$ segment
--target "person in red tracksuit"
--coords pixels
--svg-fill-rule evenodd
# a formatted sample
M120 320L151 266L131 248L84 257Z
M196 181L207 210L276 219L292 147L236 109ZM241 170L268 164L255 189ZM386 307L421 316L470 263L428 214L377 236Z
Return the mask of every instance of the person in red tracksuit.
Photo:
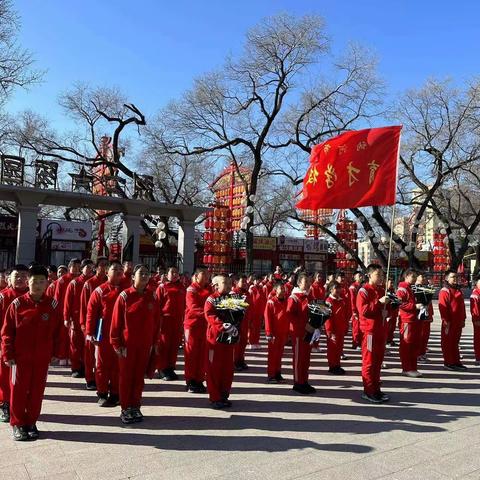
M245 352L248 340L248 328L252 312L251 308L252 302L247 285L247 277L244 275L240 275L235 286L232 290L232 293L236 295L244 296L246 303L250 304L246 311L245 316L241 324L240 337L239 341L235 346L235 356L234 360L235 364L235 370L240 372L248 369L248 366L245 360Z
M325 279L324 281L323 275L319 272L317 272L315 276L315 280L313 282L311 286L310 293L311 298L315 300L325 300L326 296Z
M470 309L473 327L474 335L474 352L476 365L480 365L480 277L476 282L475 287L471 293L470 302Z
M410 377L415 378L422 376L417 367L417 361L421 351L423 326L423 321L418 318L420 309L422 305L416 303L415 297L411 286L415 284L417 277L417 272L412 269L407 269L404 274L404 281L399 283L396 295L400 299L399 314L401 323L400 332L400 346L399 350L403 374Z
M349 295L350 308L352 313L351 319L352 327L352 349L356 349L360 347L362 343L362 339L359 321L359 317L358 312L356 305L356 301L358 292L363 282L363 274L360 272L356 272L354 275L354 282L350 286L348 291Z
M267 371L268 383L282 383L284 379L281 374L281 367L284 348L288 338L289 328L289 317L287 313L287 298L283 282L277 281L274 285L271 296L267 302L264 313L265 321L265 330L268 343L268 362Z
M3 326L5 315L8 308L13 301L20 296L25 294L28 290L28 268L24 265L18 265L14 266L11 272L9 278L10 287L3 289L0 293L0 332ZM10 368L4 362L0 362L0 398L1 404L0 417L0 421L7 423L10 421Z
M434 314L432 302L430 302L427 306L428 318L422 321L422 334L420 354L417 361L419 363L426 363L428 360L427 354L428 348L428 344L430 336L431 326L433 319ZM428 282L425 276L420 272L419 272L417 276L416 285L428 285Z
M387 319L387 345L393 347L396 345L394 339L395 331L397 324L398 319L399 321L399 308L391 306L389 309L389 316ZM396 294L393 281L392 279L388 279L387 286L387 290L389 293ZM401 321L398 322L401 324Z
M54 297L57 301L59 306L59 310L63 316L64 307L64 303L66 291L69 284L74 278L78 277L80 273L81 261L77 257L70 260L68 267L68 273L60 277L56 283ZM68 328L64 326L61 337L59 355L60 365L67 365L69 356L69 333Z
M216 340L222 332L234 333L236 329L232 324L226 323L219 317L214 303L220 298L228 297L231 290L232 283L230 278L225 275L217 275L213 280L215 292L207 298L204 311L207 322L207 388L212 408L219 409L231 407L232 403L227 399L229 398L234 374L234 344L221 343Z
M264 293L266 298L267 300L273 288L274 281L275 281L274 275L275 274L271 273L267 275L265 280L263 284Z
M293 289L296 286L297 278L296 274L291 274L288 279L288 280L285 284L285 293L287 298L289 297Z
M330 306L332 312L325 324L325 330L327 338L327 357L329 368L329 373L336 375L344 375L345 371L341 366L341 357L343 350L345 332L348 324L348 315L347 300L342 295L341 286L338 282L334 281L329 284L329 295L326 300L326 304Z
M123 273L121 281L121 286L122 290L126 289L132 286L132 284L133 262L127 260L123 262Z
M184 324L184 336L185 340L184 351L184 366L186 386L188 392L195 393L206 393L206 388L203 383L205 379L206 371L207 346L206 339L207 324L204 313L205 303L211 292L209 285L209 273L206 269L198 268L194 273L192 284L187 288L186 295L186 306Z
M356 306L359 314L360 326L362 333L362 376L364 391L362 398L374 403L382 403L391 399L388 395L383 393L380 388L380 378L381 368L385 352L386 342L386 332L385 319L388 315L388 310L384 307L389 303L389 299L385 296L384 279L384 274L382 268L376 264L372 264L367 267L368 282L359 289Z
M297 287L293 289L287 304L287 313L289 317L290 325L290 333L292 341L293 359L294 381L293 390L301 394L306 394L315 393L317 390L308 383L311 349L312 347L309 341L305 340L306 328L309 318L309 311L308 307L309 299L309 291L311 280L307 274L303 273L298 275L297 283Z
M156 367L158 369L160 378L167 381L177 380L178 377L175 371L178 351L182 341L184 316L186 301L186 290L181 281L177 267L170 267L167 272L167 281L159 285L156 294L160 304L162 320L159 353Z
M118 405L119 397L119 387L118 358L110 342L109 335L114 305L121 292L122 266L119 261L111 261L107 273L108 280L93 291L88 302L86 324L86 340L95 344L96 353L96 366L95 371L98 401L99 407L114 407Z
M81 327L80 313L81 305L81 296L83 287L86 281L92 277L93 271L93 262L89 259L83 259L81 265L81 275L73 279L68 285L65 295L63 315L65 326L69 329L70 351L70 356L72 375L73 378L83 378L85 374L84 357L84 353L85 337Z
M84 337L86 337L86 325L88 302L93 291L102 284L107 281L107 277L106 273L108 266L108 259L105 257L98 257L95 266L95 275L87 280L84 284L82 289L80 301L80 326ZM94 343L85 339L84 348L84 362L86 389L89 390L96 390L95 371L95 347Z
M466 313L464 298L457 281L457 273L449 269L445 275L445 286L440 290L439 294L438 305L442 322L441 333L441 346L444 359L444 366L446 370L464 371L468 368L460 362L460 358L459 347L462 331L465 325Z
M33 440L37 439L39 435L36 425L41 409L47 378L49 364L54 354L58 354L60 336L63 325L61 316L56 300L44 294L48 285L48 272L43 266L32 266L29 270L29 277L28 281L29 291L13 301L6 312L4 324L1 332L2 342L2 361L8 364L11 370L11 383L10 406L11 415L10 422L13 428L13 438L18 441Z
M55 294L55 292L59 279L63 276L68 272L68 268L64 265L60 265L57 269L56 275L49 275L49 284L46 291L46 295L51 297L54 298Z
M248 290L251 304L248 325L248 347L252 350L257 350L261 348L260 343L260 338L262 323L264 316L265 307L267 300L264 289L260 283L261 277L257 275L253 277L253 283Z
M160 323L160 311L158 302L154 293L146 288L150 277L149 269L143 265L136 265L133 272L133 286L121 292L116 301L113 312L110 333L110 342L119 358L119 387L121 410L120 420L125 424L142 421L143 416L140 410L145 375L151 354L153 349L158 350Z

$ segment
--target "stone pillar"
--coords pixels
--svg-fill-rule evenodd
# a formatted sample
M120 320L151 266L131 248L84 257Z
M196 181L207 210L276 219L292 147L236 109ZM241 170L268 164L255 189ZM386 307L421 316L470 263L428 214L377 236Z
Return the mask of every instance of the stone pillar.
M192 275L194 268L195 240L194 236L195 226L195 222L191 220L179 220L178 241L178 253L181 257L183 263L180 265L181 273L188 272Z
M35 260L35 256L37 232L37 220L40 207L38 206L31 206L17 205L18 213L18 228L17 235L16 258L16 264L27 264Z
M122 218L124 222L126 229L126 233L124 243L124 248L131 237L133 241L132 250L132 254L131 258L124 258L121 260L131 260L134 265L139 263L140 234L140 223L143 218L139 215L122 214Z

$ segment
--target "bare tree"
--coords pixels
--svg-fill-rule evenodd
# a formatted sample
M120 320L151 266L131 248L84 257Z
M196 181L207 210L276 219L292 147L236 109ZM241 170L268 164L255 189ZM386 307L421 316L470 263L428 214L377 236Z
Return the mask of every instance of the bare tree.
M185 94L181 100L172 103L158 115L156 136L162 149L169 154L187 155L206 154L228 156L234 163L240 176L240 165L251 168L251 175L247 178L243 176L249 207L253 203L250 196L257 193L261 170L268 157L269 139L284 107L287 95L295 91L295 80L299 78L326 53L328 46L322 19L316 16L298 18L288 15L279 15L263 21L247 33L243 56L237 59L229 58L221 70L207 74L195 80L193 88ZM248 228L246 234L247 256L247 270L253 270L253 234ZM254 225L255 210L248 214L249 224Z
M471 197L471 192L480 186L477 173L480 166L480 82L473 81L463 89L454 88L450 82L446 81L429 80L423 88L408 91L398 104L396 114L404 125L399 183L399 203L414 208L413 224L411 230L409 254L410 264L414 256L413 248L416 244L421 224L429 208L433 211L448 235L452 265L455 269L460 264L468 246L468 239L476 230L480 221L480 215L478 207ZM463 240L455 234L455 230L464 232Z
M20 20L18 14L14 11L12 0L0 0L0 107L2 106L15 88L20 87L25 87L40 80L42 73L32 69L33 63L34 62L31 53L19 46L17 37L20 27Z

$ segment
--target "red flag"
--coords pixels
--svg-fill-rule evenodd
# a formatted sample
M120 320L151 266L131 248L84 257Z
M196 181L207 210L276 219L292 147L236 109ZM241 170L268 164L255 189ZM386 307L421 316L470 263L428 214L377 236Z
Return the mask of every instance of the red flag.
M366 206L394 205L396 201L396 195L398 160L401 126L376 128L347 132L313 147L310 159L310 165L304 180L302 198L297 204L297 208L315 210L325 208L345 209Z

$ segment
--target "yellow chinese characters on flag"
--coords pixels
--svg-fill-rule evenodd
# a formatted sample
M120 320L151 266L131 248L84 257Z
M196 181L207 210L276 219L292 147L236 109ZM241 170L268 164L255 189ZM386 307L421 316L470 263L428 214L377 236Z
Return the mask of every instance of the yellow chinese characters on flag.
M395 203L399 149L401 126L386 127L347 132L313 147L310 159L310 166L305 176L301 200L297 204L297 208L305 210L316 210L324 208L342 209L369 206L391 205Z

